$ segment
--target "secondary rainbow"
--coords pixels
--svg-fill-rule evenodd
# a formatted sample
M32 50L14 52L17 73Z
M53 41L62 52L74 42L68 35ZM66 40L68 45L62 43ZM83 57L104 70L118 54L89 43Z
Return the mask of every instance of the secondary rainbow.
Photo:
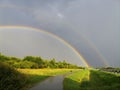
M64 23L71 28L74 32L79 34L81 38L83 38L84 41L95 51L101 61L106 67L109 66L109 63L108 63L106 58L104 57L100 51L96 46L95 44L94 46L94 43L82 33L75 30L79 30L79 28L75 27L74 24L70 23L70 21L64 19Z

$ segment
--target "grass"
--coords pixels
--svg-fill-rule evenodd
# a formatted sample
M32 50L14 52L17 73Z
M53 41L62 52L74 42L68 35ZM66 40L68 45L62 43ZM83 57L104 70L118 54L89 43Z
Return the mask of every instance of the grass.
M64 90L79 90L80 88L80 84L84 79L84 81L87 80L85 81L89 80L89 71L87 70L80 70L68 76L64 79Z
M6 64L0 62L0 90L27 90L32 86L37 83L47 78L48 77L57 75L61 74L65 74L65 73L73 71L73 73L71 74L66 74L68 75L64 80L64 90L119 90L120 88L120 74L115 74L107 72L105 72L97 70L90 70L86 69L82 70L74 69L18 69L16 70L12 68Z
M19 73L20 71L21 73L26 75L27 77L28 82L27 83L27 88L29 88L35 84L42 81L47 78L51 76L59 75L60 74L64 74L71 71L72 70L73 71L76 69L18 69Z
M30 87L39 82L45 79L50 76L58 75L59 74L63 74L71 71L72 70L74 69L15 69L4 63L0 62L0 90L29 90Z
M79 71L66 77L64 81L64 90L119 90L120 88L120 76L118 75L113 74L99 71L95 70L89 70L91 71L87 70L82 70L80 71Z

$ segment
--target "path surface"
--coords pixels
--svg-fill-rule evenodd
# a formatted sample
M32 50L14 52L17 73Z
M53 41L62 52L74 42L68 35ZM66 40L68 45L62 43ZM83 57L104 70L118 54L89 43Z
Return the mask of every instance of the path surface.
M50 77L45 80L42 82L41 82L35 86L30 89L31 90L63 90L63 81L65 76L63 75L60 75L56 76Z

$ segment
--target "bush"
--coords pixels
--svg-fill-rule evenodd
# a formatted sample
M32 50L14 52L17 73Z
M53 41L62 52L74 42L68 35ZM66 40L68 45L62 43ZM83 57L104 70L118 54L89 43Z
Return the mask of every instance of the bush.
M6 64L5 64L1 62L0 63L0 90L23 90L23 86L24 88L27 82L26 76L20 73Z

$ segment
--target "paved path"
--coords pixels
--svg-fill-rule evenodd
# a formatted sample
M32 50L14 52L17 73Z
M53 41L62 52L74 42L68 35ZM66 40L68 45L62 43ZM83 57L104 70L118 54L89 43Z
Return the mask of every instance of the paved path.
M55 76L47 78L47 79L42 82L41 82L35 86L30 89L31 90L63 90L63 85L64 75L58 75L60 76Z

